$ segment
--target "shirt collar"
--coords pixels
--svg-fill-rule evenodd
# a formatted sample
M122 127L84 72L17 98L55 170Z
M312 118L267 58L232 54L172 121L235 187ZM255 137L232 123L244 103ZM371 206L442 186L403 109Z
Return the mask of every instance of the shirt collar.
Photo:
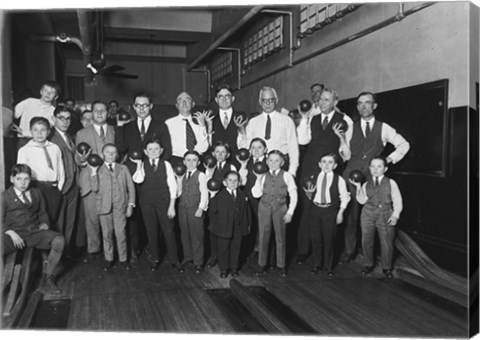
M370 128L373 128L373 126L375 122L375 118L374 116L369 120L368 121ZM362 117L361 122L361 126L364 127L366 126L367 121L365 121Z
M41 147L47 147L51 145L52 143L50 141L46 140L44 144L42 145L36 142L32 139L29 143L31 143L32 146Z
M379 185L380 184L384 177L384 175L376 177L378 178Z
M111 163L109 163L105 162L105 164L109 169L111 164L114 169L115 167L115 162Z
M187 168L187 175L189 171L191 175L193 175L197 169L189 170Z
M13 188L15 193L18 197L22 197L22 192L21 192L17 189L14 187ZM27 194L29 190L27 190L29 189L25 190L26 195Z
M268 114L264 112L262 112L263 115L272 117L276 114L279 114L279 112L275 110L273 111L272 112Z
M233 113L233 108L231 107L227 110L223 110L221 109L219 110L222 116L224 116L225 111L226 112L228 117L230 118Z
M142 121L142 119L145 124L149 124L150 123L152 119L151 115L148 116L143 119L141 118L136 119L138 120L138 125L140 126Z
M236 191L228 188L226 188L229 193L232 194L232 192Z
M66 132L64 132L55 127L56 132L60 134L65 140L66 137Z

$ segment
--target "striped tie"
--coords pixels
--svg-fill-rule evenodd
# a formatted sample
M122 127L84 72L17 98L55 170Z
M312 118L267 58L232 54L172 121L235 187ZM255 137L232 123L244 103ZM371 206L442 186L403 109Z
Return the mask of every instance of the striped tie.
M193 130L192 127L187 119L183 119L186 123L186 147L188 151L193 151L195 146L197 143L197 141Z

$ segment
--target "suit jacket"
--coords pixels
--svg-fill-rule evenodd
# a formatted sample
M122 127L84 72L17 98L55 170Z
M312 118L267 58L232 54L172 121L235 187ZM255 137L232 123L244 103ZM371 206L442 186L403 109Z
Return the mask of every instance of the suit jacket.
M76 145L77 145L83 142L87 143L92 149L92 154L97 154L103 159L102 149L104 145L93 125L92 125L77 132L76 139ZM115 144L115 132L114 127L108 125L104 125L107 127L105 137L105 143L110 143ZM82 165L81 164L78 156L76 152L75 159L78 165Z
M132 121L121 127L116 127L115 142L119 150L122 155L126 154L132 151L139 151L143 154L144 147L144 143L150 139L157 139L160 141L163 151L160 159L169 160L172 154L171 138L167 127L163 121L155 120L153 117L142 141L136 120ZM126 164L132 175L136 170L136 164L130 161L127 156Z
M116 163L114 169L113 176L105 163L98 168L97 176L90 176L91 185L92 191L96 193L96 210L98 215L108 214L112 212L113 206L113 186L116 186L120 197L115 200L116 207L115 210L126 211L128 204L135 204L135 189L133 181L128 169L125 165Z
M248 199L241 189L236 189L237 195L236 199L234 202L232 195L224 188L215 195L215 197L210 200L209 207L209 217L210 221L209 230L218 237L227 238L231 238L233 235L234 228L239 228L239 232L244 236L249 233L249 226L251 221L248 203Z
M64 166L65 172L65 181L64 185L62 189L62 194L66 194L70 189L76 180L76 176L78 173L78 167L75 161L75 144L73 139L70 135L69 137L72 142L72 148L70 148L57 130L54 127L49 137L49 140L57 145L60 149L62 153L62 158Z
M2 193L2 233L8 230L13 230L23 238L34 232L39 231L38 227L40 224L45 223L50 226L48 214L46 212L45 202L41 193L37 188L29 188L31 198L31 202L29 205L22 202L16 194L12 186Z
M223 117L220 116L220 110L217 110L216 114L212 122L212 127L213 131L212 138L212 145L209 151L213 151L213 147L216 142L221 141L228 144L230 148L230 156L228 159L231 163L235 165L238 169L240 165L236 159L236 155L238 150L237 145L238 128L234 123L233 119L239 111L233 110L232 116L226 129L225 128L222 121Z

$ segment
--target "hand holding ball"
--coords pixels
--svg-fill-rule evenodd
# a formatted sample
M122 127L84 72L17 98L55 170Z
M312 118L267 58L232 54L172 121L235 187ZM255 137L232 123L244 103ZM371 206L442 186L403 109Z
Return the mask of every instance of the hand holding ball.
M308 100L303 100L299 103L299 107L300 111L304 113L310 111L311 107L312 107L312 103Z
M78 144L76 149L77 149L78 152L83 155L84 154L86 154L90 149L91 148L90 145L84 142L82 142Z
M186 168L184 164L180 163L176 165L173 168L174 171L177 176L183 176L186 172L187 169Z
M135 150L134 150L129 153L129 157L134 160L141 160L143 156L143 153L139 151Z
M268 169L267 165L263 162L258 162L253 165L253 171L257 174L265 174L268 170Z
M352 181L359 183L361 183L365 182L365 177L363 173L359 170L354 170L350 172L349 177Z
M220 190L222 186L222 182L220 180L213 178L211 178L207 183L207 188L211 191L216 191Z
M118 120L125 121L129 121L131 118L130 114L128 112L124 111L120 112L118 116Z
M89 165L93 167L97 167L103 164L103 160L102 159L99 155L95 154L92 154L88 157L87 161Z
M250 155L249 151L247 149L243 148L242 148L238 150L237 154L238 158L242 161L245 161L249 159Z
M217 163L216 159L211 155L206 155L204 158L203 162L206 166L208 168L214 168Z

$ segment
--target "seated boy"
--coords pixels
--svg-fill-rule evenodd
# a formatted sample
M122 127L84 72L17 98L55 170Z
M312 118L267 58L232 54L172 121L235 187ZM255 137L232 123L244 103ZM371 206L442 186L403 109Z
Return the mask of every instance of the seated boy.
M3 245L2 243L3 254L7 254L16 250L29 246L44 250L50 250L47 260L47 264L45 269L42 287L39 289L43 293L59 294L62 291L56 286L53 280L53 274L58 263L62 255L65 241L63 235L55 231L49 230L49 220L46 212L44 199L39 190L35 188L29 188L31 177L31 170L29 166L24 164L16 164L11 171L10 180L13 185L8 189L2 193L2 202L3 214L2 219Z

